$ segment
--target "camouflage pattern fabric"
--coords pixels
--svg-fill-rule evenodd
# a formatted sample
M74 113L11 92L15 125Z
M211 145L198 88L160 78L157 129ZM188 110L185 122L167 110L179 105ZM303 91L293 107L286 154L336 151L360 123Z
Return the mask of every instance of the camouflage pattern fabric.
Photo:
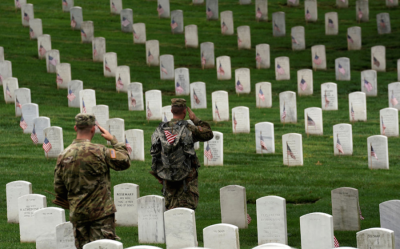
M208 141L212 139L213 138L213 134L210 125L206 122L197 118L192 122L196 125L187 124L187 128L192 132L193 140L194 143L199 141L202 142ZM173 119L169 122L169 126L172 127L179 121L181 121L178 119Z
M111 194L110 168L119 171L128 169L130 165L129 157L125 143L119 143L115 137L111 140L112 150L103 145L91 143L89 140L81 140L75 139L72 144L59 155L55 169L54 176L54 189L56 194L62 198L68 199L70 206L70 222L80 222L93 221L115 213L116 209Z

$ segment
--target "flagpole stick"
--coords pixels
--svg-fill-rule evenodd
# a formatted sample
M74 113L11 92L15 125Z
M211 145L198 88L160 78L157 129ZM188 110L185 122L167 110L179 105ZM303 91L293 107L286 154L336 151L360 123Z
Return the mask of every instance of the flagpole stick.
M287 152L287 158L288 166L290 166L289 159L288 155L289 157L287 149L288 147L288 142L286 142L287 146L286 150Z

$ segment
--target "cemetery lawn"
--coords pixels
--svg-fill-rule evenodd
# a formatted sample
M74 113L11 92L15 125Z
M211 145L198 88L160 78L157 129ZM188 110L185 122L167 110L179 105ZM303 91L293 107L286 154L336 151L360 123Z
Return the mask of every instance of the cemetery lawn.
M390 170L368 170L367 147L367 137L380 134L379 110L388 107L388 84L397 81L396 63L400 56L398 43L400 22L399 10L386 8L384 0L370 1L370 22L360 24L356 22L355 2L351 1L349 9L337 9L333 0L318 0L318 19L317 23L305 23L303 0L299 7L286 7L286 0L274 0L269 3L269 22L255 22L255 5L240 6L237 0L220 0L219 11L233 10L235 28L248 24L251 28L252 50L237 50L237 36L221 36L220 21L206 21L205 5L193 6L190 0L172 0L170 10L183 9L185 25L197 24L199 32L199 43L209 41L215 43L215 56L227 55L231 57L233 79L226 81L217 81L216 69L201 70L199 49L185 49L183 34L171 34L169 19L157 19L156 1L124 0L124 8L133 8L134 23L145 22L148 40L157 39L160 43L160 54L173 54L175 59L175 67L189 67L191 82L201 81L206 82L208 109L194 110L198 117L209 122L213 130L224 133L224 167L201 167L199 171L200 202L196 211L197 233L199 246L203 245L203 228L221 222L219 191L221 187L234 184L246 187L248 212L253 219L248 229L240 229L240 244L242 249L254 248L257 244L256 199L269 195L276 195L285 198L287 203L287 226L289 246L301 248L299 217L312 212L331 213L331 190L340 187L352 187L359 190L360 207L365 220L361 220L361 229L379 227L379 203L399 198L398 190L400 169L398 144L399 138L388 138ZM161 195L161 186L149 173L151 164L150 149L150 136L160 122L156 121L147 122L145 111L128 111L127 93L116 93L114 78L104 78L102 64L92 62L92 49L90 44L81 44L79 31L71 31L69 13L61 12L61 0L30 0L34 5L35 18L41 18L43 23L43 33L51 35L52 47L60 51L61 62L71 63L72 78L82 80L85 88L96 90L97 104L109 105L110 118L118 117L125 120L125 129L144 129L145 162L133 161L130 169L124 172L112 172L112 184L133 183L140 185L140 195ZM0 1L0 46L4 47L5 59L12 62L13 76L18 78L20 88L31 88L32 103L38 103L40 116L48 116L51 120L51 125L63 127L65 149L74 139L74 117L80 110L76 108L68 108L67 89L56 89L56 75L46 73L45 61L37 58L37 42L29 39L29 29L21 26L21 12L14 10L13 0ZM7 224L5 184L10 181L23 180L31 182L34 193L47 196L47 206L56 206L50 202L54 197L44 191L53 191L53 172L56 159L47 160L40 145L34 146L28 134L23 134L19 124L19 117L15 117L14 105L0 102L0 167L1 171L0 248L35 248L34 244L20 244L18 224ZM118 64L130 66L132 82L143 82L143 91L158 89L162 91L163 106L168 105L175 96L173 81L160 81L159 67L148 67L146 63L145 44L133 44L133 35L120 32L120 17L110 15L109 0L89 1L76 1L75 5L82 6L84 19L94 21L95 37L105 37L107 52L117 52ZM361 70L371 69L370 48L376 45L386 45L387 73L378 73L378 97L367 97L367 122L358 122L353 125L353 156L333 156L333 124L349 123L348 93L361 90ZM325 44L328 70L314 72L314 95L305 97L297 96L298 123L284 125L280 123L279 93L288 90L297 92L297 70L311 67L311 45ZM232 134L232 122L212 122L211 93L218 90L228 91L230 108L245 106L250 108L251 134ZM323 111L324 136L306 136L304 126L304 108L321 106L320 84L333 81L338 84L339 111ZM283 167L282 154L282 135L287 133L299 133L303 135L304 167ZM261 155L255 153L254 124L266 121L275 123L275 154ZM271 109L256 109L255 84L263 81L272 82L273 104ZM234 85L234 70L243 67L251 69L251 94L236 96ZM271 46L271 68L260 70L255 69L255 45L265 42ZM274 59L280 56L289 56L291 68L291 80L275 81ZM351 81L335 81L334 60L340 57L349 57L351 64ZM362 29L362 51L347 51L346 28L359 25ZM291 48L290 28L298 25L305 26L306 50L293 52ZM272 12L286 11L286 36L277 38L272 37ZM324 14L331 11L339 12L339 34L335 36L325 36ZM117 234L121 237L125 248L138 244L138 227L117 227ZM377 35L376 13L390 12L392 35ZM356 246L356 231L334 231L341 246ZM197 153L203 166L203 143ZM92 142L106 144L100 136L96 135ZM190 105L189 95L185 97Z

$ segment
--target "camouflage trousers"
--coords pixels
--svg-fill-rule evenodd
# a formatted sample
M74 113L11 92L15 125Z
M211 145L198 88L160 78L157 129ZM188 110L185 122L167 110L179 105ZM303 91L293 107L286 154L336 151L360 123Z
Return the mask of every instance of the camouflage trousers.
M165 205L167 210L175 208L182 207L189 208L194 210L197 208L199 196L198 185L198 174L196 169L192 169L190 173L187 178L182 181L176 182L166 181L165 188Z
M72 222L73 226L75 240L75 244L77 249L82 249L84 245L88 243L96 240L105 239L110 239L112 240L119 239L115 232L115 216L116 215L112 214L97 220L86 222Z

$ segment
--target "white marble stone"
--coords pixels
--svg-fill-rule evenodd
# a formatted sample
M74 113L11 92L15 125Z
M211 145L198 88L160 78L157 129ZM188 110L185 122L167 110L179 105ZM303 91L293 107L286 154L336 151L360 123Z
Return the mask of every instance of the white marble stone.
M67 99L68 97L68 107L71 107L80 108L80 91L83 90L83 82L79 80L71 80L68 84Z
M115 221L117 226L138 226L138 215L137 200L140 196L139 191L139 185L131 183L123 183L114 186L114 201L117 211L115 214Z
M351 59L344 57L339 58L335 59L335 70L336 80L341 81L350 81L351 79L350 60Z
M213 131L213 135L214 135L213 139L210 140L204 143L204 165L207 166L223 166L223 155L224 157L223 148L223 133L217 131ZM205 155L207 154L208 156Z
M10 182L6 184L6 189L7 211L7 222L10 223L19 223L19 215L18 202L18 198L25 195L32 194L32 184L29 182L21 180L16 181Z
M291 247L283 244L277 243L269 243L262 245L252 248L255 249L294 249Z
M239 231L238 227L233 225L220 223L218 224L212 225L204 228L203 231L204 246L208 248L229 249L240 249Z
M305 249L330 249L334 248L334 239L333 218L331 215L323 213L315 212L304 215L300 217L301 247Z
M116 68L115 75L116 89L118 93L121 92L128 92L127 88L129 84L131 82L130 67L125 65L121 66L119 66Z
M350 122L361 121L367 121L367 117L366 94L362 92L353 92L348 95L349 103L349 114Z
M133 83L129 83L127 87L128 107L130 111L142 111L144 110L143 97L143 88L142 83L138 82L131 82Z
M203 82L195 82L190 84L190 92L191 108L194 109L207 109L207 101L206 88L206 84Z
M287 5L290 6L298 6L300 1L301 0L287 0Z
M145 161L144 148L144 134L143 130L137 129L133 129L129 130L125 130L125 136L132 148L132 152L130 154L130 159L136 161Z
M308 136L308 134L317 135L323 135L323 124L322 109L317 107L312 107L304 109L304 113L305 131Z
M30 89L26 88L19 88L14 91L15 101L15 115L17 116L21 116L22 112L22 105L29 103L31 103L31 96Z
M399 129L398 114L398 110L394 108L385 108L380 110L380 134L389 137L398 137L399 135Z
M146 32L146 28L145 23L134 23L133 26L133 40L135 44L145 44L147 39Z
M356 236L357 240L357 248L360 249L368 249L372 248L389 249L395 249L395 238L394 231L388 229L382 228L370 228L357 232Z
M229 121L230 112L229 105L229 97L228 92L224 91L214 91L216 92L212 92L212 109L213 121L217 122L222 121Z
M3 81L9 77L12 77L12 65L11 61L10 61L4 60L6 61L0 61L0 85L3 85Z
M228 10L226 11L221 12L221 33L224 35L233 35L234 33L234 27L233 12Z
M313 71L310 69L302 69L297 71L297 88L298 94L299 96L308 95L312 95L313 93Z
M163 197L154 195L148 195L137 199L138 211L138 227L139 243L165 243L164 215L165 209L165 202Z
M18 79L14 77L9 77L3 80L3 89L4 99L6 104L11 103L15 103L15 91L19 88L18 83Z
M371 169L389 169L389 165L388 144L388 139L386 136L380 135L375 135L367 138L368 148L368 167Z
M353 142L352 129L352 125L348 124L337 124L333 126L333 143L334 155L352 155L353 153Z
M95 90L89 89L84 89L86 90L81 90L79 93L80 97L79 102L80 100L80 112L82 113L86 113L93 114L92 108L95 106L96 106L96 95Z
M303 152L302 139L302 135L297 133L290 133L282 135L282 147L283 163L284 165L293 166L303 166Z
M175 10L171 11L171 22L170 24L171 28L171 32L174 34L180 34L184 32L184 24L183 11L181 10Z
M52 127L45 128L43 131L46 140L46 137L50 143L51 143L52 148L48 153L44 152L46 157L51 158L56 158L58 157L60 153L64 151L63 135L63 131L61 127L55 126L50 126Z
M65 213L64 209L55 207L49 207L43 208L38 210L33 213L35 225L36 247L38 249L52 249L56 247L56 226L60 224L65 223Z
M43 20L39 19L35 18L36 19L30 19L29 24L29 35L31 40L37 40L37 37L42 35L43 34L42 21Z
M169 54L165 54L167 55L161 55L160 58L160 79L163 80L173 80L175 79L174 70L175 72L174 61L174 56Z
M237 27L237 32L238 40L237 38L238 44L238 49L251 49L251 39L250 26L241 26Z
M138 245L140 246L135 246L127 248L125 249L161 249L163 248L153 246L143 245Z
M311 52L312 58L312 66L314 70L326 70L327 68L326 58L325 45L314 45L316 46L312 46L311 51L312 49L312 54Z
M71 73L71 67L70 63L61 63L56 66L56 80L57 88L66 89L68 88L68 83L72 80Z
M249 108L244 106L240 106L232 109L232 131L234 134L239 133L250 133L250 117Z
M291 36L292 50L294 51L305 50L306 45L305 36L305 30L304 26L296 26L291 28Z
M338 102L337 85L336 83L329 82L321 84L321 105L323 110L338 110Z
M94 35L94 25L92 21L83 21L81 24L81 42L84 43L91 43L95 36Z
M398 0L386 0L386 6L389 7L397 7L398 5Z
M349 0L336 0L336 6L339 8L348 8L349 2Z
M185 26L185 45L186 47L197 48L198 46L198 32L197 25L189 25Z
M368 0L357 0L356 3L356 20L359 22L368 22L369 20L369 4Z
M117 59L117 54L114 52L108 52L110 53L105 53L103 56L103 68L104 76L107 77L115 77L116 70L118 66Z
M175 89L175 95L189 95L190 93L190 85L189 69L187 68L176 68L175 71L175 81L174 85Z
M170 4L169 0L158 0L157 3L157 10L159 18L169 18L170 16Z
M110 0L110 13L113 14L120 14L123 8L122 0Z
M371 69L375 70L379 72L385 72L386 70L386 50L385 46L373 46L375 47L371 47Z
M231 78L231 60L229 56L221 56L216 58L216 63L217 79L220 80L230 80Z
M82 25L83 19L82 8L78 6L75 6L71 8L70 13L70 25L73 30L80 30Z
M276 57L275 60L275 74L276 80L290 80L290 62L289 57L283 56L279 57Z
M162 121L165 122L169 122L173 117L173 115L171 111L171 105L166 106L162 107Z
M74 5L74 0L62 0L62 8L63 12L70 12L70 10Z
M25 121L27 125L27 127L23 132L26 134L31 134L31 133L33 129L34 119L38 118L39 116L39 107L37 104L33 103L27 103L23 105L21 109L22 113L22 116Z
M355 26L356 27L351 27L347 29L347 38L348 50L360 50L362 47L362 42L361 27Z
M274 37L278 37L285 36L286 34L286 25L285 16L285 12L276 12L272 14L272 25L273 35Z
M123 245L121 242L113 240L105 239L101 239L99 240L93 241L83 246L83 249L123 249Z
M192 246L197 246L198 242L197 243L196 223L195 214L194 210L186 208L176 208L169 210L164 213L165 227L165 231L166 243L167 249L179 249Z
M378 92L377 81L377 72L374 70L365 70L361 72L361 89L366 95L367 96L377 96Z
M376 15L377 22L377 26L378 34L390 34L391 32L391 25L389 13L380 13Z
M127 33L132 33L133 31L133 13L132 9L128 8L126 9L122 9L120 13L121 31Z
M40 209L47 207L46 196L37 194L28 194L18 198L19 220L20 242L35 242L36 240L35 232L37 228L34 218L34 212Z
M390 201L386 201L379 204L380 222L381 227L387 229L392 230L394 233L395 249L396 247L397 249L400 244L400 226L399 228L400 220L399 222L400 214L400 200L388 200Z
M50 73L56 73L56 67L59 63L60 65L60 55L59 50L52 49L52 50L47 51L45 55L46 59L46 64L47 72Z
M277 196L267 196L256 199L257 217L257 224L258 244L261 245L267 243L277 243L286 244L288 243L287 232L286 202L284 198Z
M280 119L282 123L297 123L297 110L296 97L296 93L291 91L285 91L287 92L282 92L279 94L280 114Z
M214 43L210 42L204 42L200 44L200 56L202 68L214 68L215 66L215 60L214 47Z
M218 3L220 1L216 0L206 0L206 14L207 20L218 20L219 16Z
M125 124L124 119L118 118L112 118L107 120L105 129L107 129L110 133L111 135L115 136L118 141L123 143L125 140Z
M332 189L331 193L332 211L334 230L337 231L359 231L360 229L359 199L358 190L354 188L346 187Z
M94 37L92 41L92 51L93 61L96 62L103 62L104 58L104 54L106 53L106 41L104 37Z
M318 19L318 13L317 4L317 0L305 0L304 2L305 18L306 22L316 22Z
M266 68L270 68L270 48L269 44L260 44L256 45L256 65L257 69L263 68L268 69Z
M247 204L246 191L245 187L237 185L231 185L220 188L220 195L221 217L222 223L226 223L229 224L234 225L241 229L248 228L247 215Z
M246 93L250 93L251 89L250 70L251 69L245 68L240 68L235 70L235 86L236 92L237 94Z
M37 135L38 142L39 144L43 144L45 137L44 130L49 127L51 127L51 123L50 118L46 117L38 117L33 120L33 123L36 135Z
M107 127L107 121L109 118L109 107L106 105L97 105L93 107L92 108L92 112L96 119L96 120L100 126L106 129ZM96 133L101 133L99 129L97 127L96 129Z
M55 230L56 237L56 241L55 248L60 249L76 249L75 242L74 234L73 230L73 226L71 222L65 222L56 226Z
M195 5L199 5L204 4L204 0L192 0L192 3Z
M26 4L21 5L21 15L22 25L25 27L29 27L29 21L32 19L34 19L34 8L33 4L28 3Z
M271 108L272 106L272 96L271 83L269 82L258 82L260 83L256 83L255 87L256 101L256 107L261 108Z
M396 82L388 84L388 97L389 107L392 107L397 109L400 110L400 106L398 98L399 100L400 98L400 82Z
M268 0L256 0L255 5L255 14L256 20L261 21L268 21Z
M329 13L325 13L325 34L328 35L337 35L339 31L338 13L336 12L327 12Z
M149 120L162 120L162 94L160 90L151 90L145 92L146 106L146 119Z

